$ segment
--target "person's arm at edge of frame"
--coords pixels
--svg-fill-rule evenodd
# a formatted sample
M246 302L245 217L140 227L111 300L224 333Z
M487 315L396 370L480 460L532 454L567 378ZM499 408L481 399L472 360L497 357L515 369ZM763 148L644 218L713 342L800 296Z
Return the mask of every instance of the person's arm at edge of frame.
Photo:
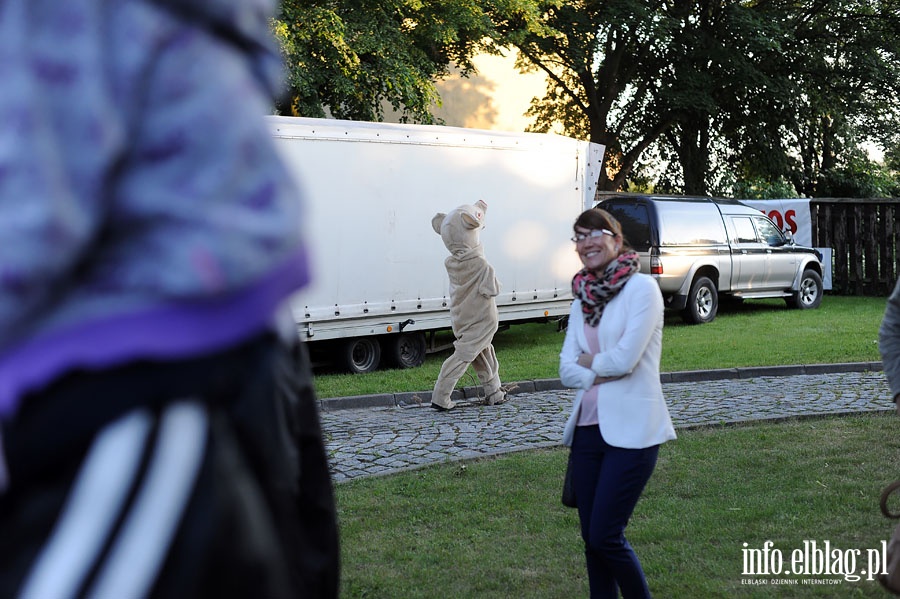
M900 415L900 403L896 403L900 397L900 281L898 281L891 295L888 300L884 316L879 331L879 347L885 372L894 401L897 406L897 411Z

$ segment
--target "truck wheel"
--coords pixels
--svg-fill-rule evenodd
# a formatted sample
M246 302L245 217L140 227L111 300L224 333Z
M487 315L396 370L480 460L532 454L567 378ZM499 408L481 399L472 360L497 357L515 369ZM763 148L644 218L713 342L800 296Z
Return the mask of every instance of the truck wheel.
M705 277L700 277L692 283L687 300L687 304L682 313L682 317L685 322L689 324L702 324L711 322L716 316L718 305L718 294L715 286L709 278Z
M393 367L404 369L418 367L424 362L426 353L426 342L424 333L416 332L385 336L383 351L386 360Z
M805 270L802 274L798 291L788 298L788 304L793 307L799 309L814 309L818 307L822 301L823 291L823 283L819 274L813 270Z
M371 337L361 337L347 340L341 344L339 355L339 363L346 370L352 373L364 373L371 372L377 369L379 365L381 356L381 348L379 342Z

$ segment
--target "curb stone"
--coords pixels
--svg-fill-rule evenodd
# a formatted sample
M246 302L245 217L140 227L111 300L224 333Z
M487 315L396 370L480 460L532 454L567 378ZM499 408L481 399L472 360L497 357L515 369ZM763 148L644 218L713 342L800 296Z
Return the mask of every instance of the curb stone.
M661 373L660 378L662 383L698 382L753 378L855 372L877 372L883 370L883 364L879 362L851 362L847 363L751 367ZM318 399L321 411L385 407L426 407L430 405L431 391L387 393ZM559 379L536 379L504 384L511 389L510 394L527 393L562 390L566 389ZM452 395L452 399L459 400L478 398L481 388L477 386L470 386L456 389Z

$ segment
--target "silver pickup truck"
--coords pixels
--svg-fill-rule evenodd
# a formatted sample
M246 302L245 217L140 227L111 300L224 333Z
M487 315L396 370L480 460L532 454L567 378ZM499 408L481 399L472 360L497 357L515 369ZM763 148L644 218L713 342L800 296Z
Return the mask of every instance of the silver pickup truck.
M630 195L617 195L600 201L597 206L613 214L621 223L626 241L641 255L641 271L650 274L658 281L667 308L680 311L686 322L699 324L712 321L716 316L720 296L739 298L784 298L788 305L800 309L813 309L819 306L823 293L821 255L814 249L797 245L760 211L735 200L698 197Z

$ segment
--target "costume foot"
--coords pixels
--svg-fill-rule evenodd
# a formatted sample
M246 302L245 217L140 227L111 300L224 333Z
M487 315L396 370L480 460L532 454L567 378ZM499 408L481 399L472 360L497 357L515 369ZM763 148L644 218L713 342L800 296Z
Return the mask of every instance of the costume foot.
M446 412L452 410L457 406L454 402L450 402L447 406L443 406L433 402L429 405L434 409L440 412Z
M486 398L485 403L489 406L499 405L505 403L509 400L508 392L501 388L496 391Z

